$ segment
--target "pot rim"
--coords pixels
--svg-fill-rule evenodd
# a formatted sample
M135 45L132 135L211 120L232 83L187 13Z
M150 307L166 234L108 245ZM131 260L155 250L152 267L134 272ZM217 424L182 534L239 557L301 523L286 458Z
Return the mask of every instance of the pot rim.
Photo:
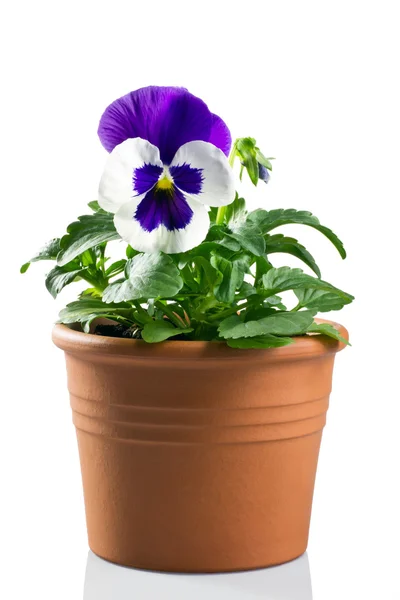
M232 349L225 342L203 341L182 341L170 340L152 344L139 340L101 336L76 330L64 324L56 323L52 332L52 340L57 347L71 354L122 356L141 359L184 360L208 359L229 360L248 358L274 362L278 360L297 359L320 356L341 351L347 345L342 342L316 334L310 334L294 337L294 344L277 348L263 349ZM333 321L322 319L314 319L319 323L327 323L336 327L343 338L348 340L349 336L347 329L342 325Z

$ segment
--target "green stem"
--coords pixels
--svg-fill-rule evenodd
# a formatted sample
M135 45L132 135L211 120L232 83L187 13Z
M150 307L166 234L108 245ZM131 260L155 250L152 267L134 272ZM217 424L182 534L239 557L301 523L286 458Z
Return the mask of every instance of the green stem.
M227 208L226 206L222 206L218 208L216 219L216 225L223 225Z
M219 319L224 318L237 313L238 311L242 311L244 309L248 308L249 304L248 300L242 304L232 308L226 310L208 317L208 321L214 321Z
M110 318L108 319L113 320L125 325L128 327L132 327L134 325L138 326L136 322L135 321L122 316L113 313L106 315L102 315L106 318Z
M99 261L99 265L103 274L104 277L105 275L105 263L104 265L105 259L105 246L100 246L100 250L101 254Z
M231 167L233 168L234 162L236 157L237 141L236 139L235 141L230 152L228 159L228 161Z
M133 304L135 307L139 316L143 322L144 323L152 321L152 319L148 313L141 305L139 301L133 301Z
M226 206L222 206L218 208L216 219L216 225L223 225L227 208ZM231 151L229 155L228 161L232 169L233 167L236 156L236 141L235 141L232 147Z
M106 280L101 281L98 279L92 276L87 273L83 273L79 276L89 283L95 290L101 294L108 285L108 281Z
M156 301L155 306L161 310L170 320L170 321L176 325L180 328L182 328L182 322L176 316L171 308L167 305L160 301Z

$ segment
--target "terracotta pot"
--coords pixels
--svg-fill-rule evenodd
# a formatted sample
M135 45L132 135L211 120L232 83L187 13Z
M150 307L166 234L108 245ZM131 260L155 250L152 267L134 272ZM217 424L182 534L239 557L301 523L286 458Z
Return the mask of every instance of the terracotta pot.
M65 351L70 395L80 454L90 549L99 556L118 564L148 569L179 572L218 572L250 569L283 563L301 555L306 550L318 453L328 405L335 354L344 344L318 336L298 337L293 345L272 350L234 350L221 343L171 341L153 345L140 341L102 337L75 331L63 325L56 325L53 334L54 343ZM336 324L345 338L347 330Z

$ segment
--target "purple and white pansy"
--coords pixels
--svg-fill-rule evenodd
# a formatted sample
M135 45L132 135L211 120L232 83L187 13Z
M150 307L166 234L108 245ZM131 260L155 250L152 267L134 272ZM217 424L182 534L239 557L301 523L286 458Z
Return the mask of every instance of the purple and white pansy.
M163 251L167 253L183 252L201 243L207 235L209 222L207 206L218 207L230 204L235 199L235 189L233 173L227 159L231 143L230 131L221 118L211 113L206 104L183 88L150 86L130 93L112 103L105 111L100 121L98 132L102 144L110 153L99 185L99 204L105 210L115 213L114 222L118 232L134 249L145 252Z

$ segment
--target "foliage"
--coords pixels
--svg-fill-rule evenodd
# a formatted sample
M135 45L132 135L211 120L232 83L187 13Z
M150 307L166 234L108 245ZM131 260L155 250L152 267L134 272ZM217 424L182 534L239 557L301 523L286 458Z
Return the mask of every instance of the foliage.
M60 312L59 321L65 323L80 323L87 333L94 319L101 317L110 319L125 326L138 328L144 341L148 343L161 342L168 339L225 341L231 348L274 348L290 344L295 336L318 334L344 341L332 325L315 323L314 318L317 313L340 309L353 300L352 296L322 279L320 269L311 253L296 239L274 230L286 224L299 224L311 227L322 233L336 248L343 259L347 256L341 240L309 212L295 209L258 210L248 213L244 199L238 196L230 206L210 210L210 227L206 239L197 247L181 254L139 253L129 246L125 248L125 256L110 264L107 256L108 242L121 239L114 226L113 215L101 209L96 201L89 203L91 212L69 225L63 237L53 239L20 268L24 274L32 262L44 260L57 261L46 277L46 288L55 297L68 285L76 281L86 281L90 286ZM235 141L230 160L231 164L239 157L242 171L246 170L255 186L261 177L260 166L270 171L272 167L271 160L262 154L253 138L243 138ZM290 254L303 262L313 275L298 268L283 267L275 268L271 261L275 253ZM287 309L280 295L285 292L293 295L293 309Z

